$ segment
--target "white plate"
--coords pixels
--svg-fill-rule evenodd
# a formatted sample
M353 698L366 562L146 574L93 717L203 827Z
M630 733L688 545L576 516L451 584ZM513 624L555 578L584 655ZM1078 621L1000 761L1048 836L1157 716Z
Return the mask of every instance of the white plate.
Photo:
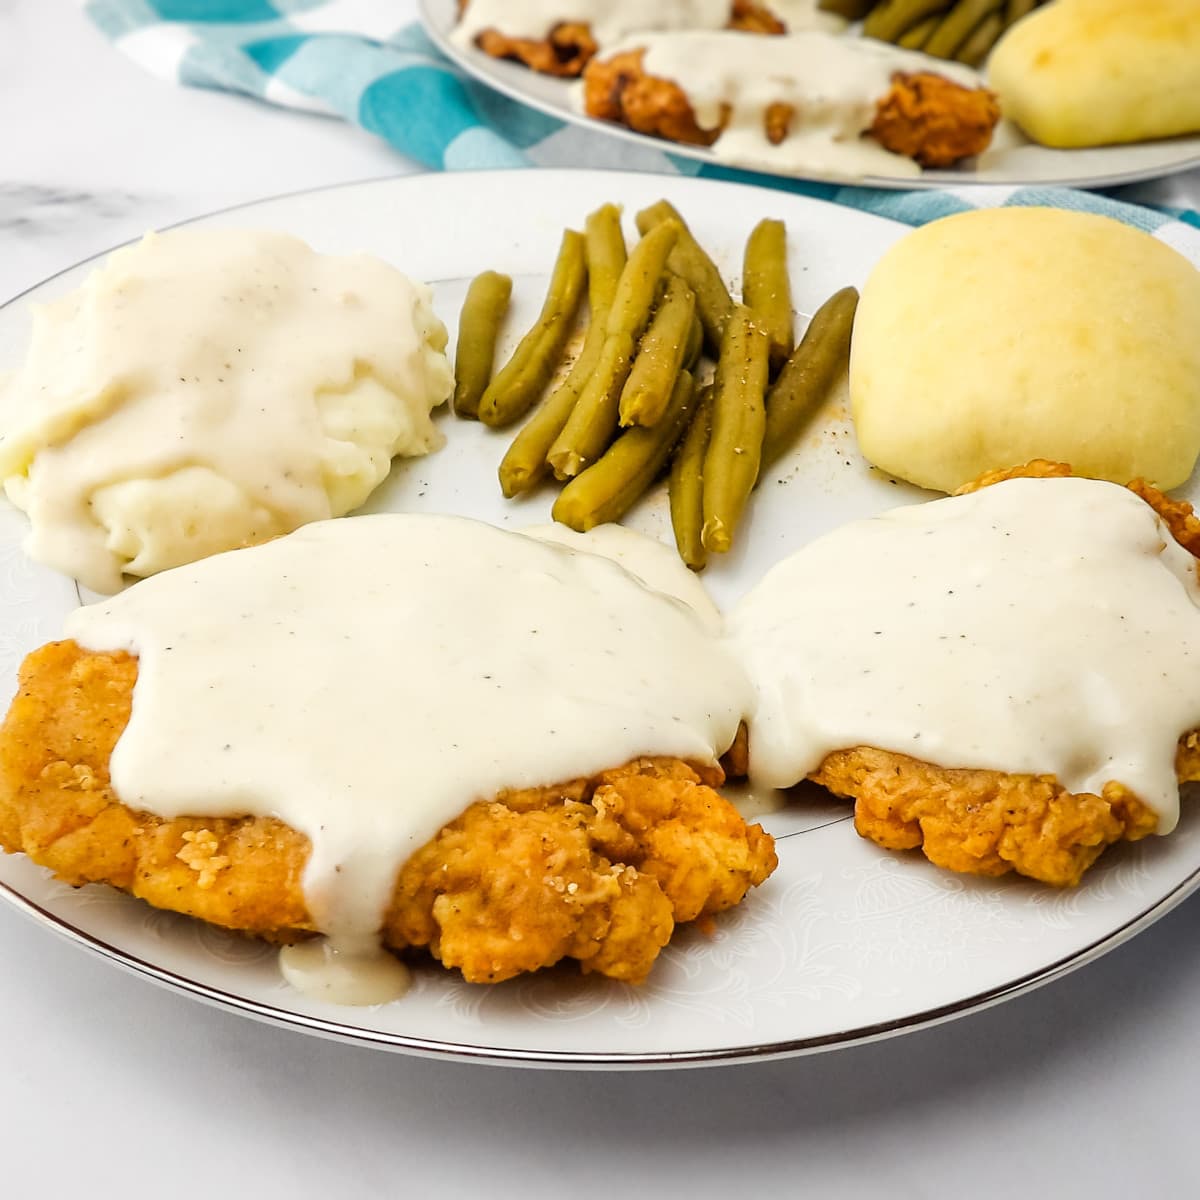
M1186 815L1178 834L1109 852L1079 890L1059 893L1018 879L987 881L940 873L917 854L888 854L854 835L846 807L814 789L802 800L763 819L779 839L780 870L737 911L719 920L714 937L683 930L642 988L555 971L491 988L466 986L438 968L419 969L415 989L400 1002L370 1010L337 1008L304 999L281 983L271 949L150 908L104 887L71 890L22 857L0 855L0 894L62 934L146 976L203 999L287 1026L389 1048L470 1058L573 1065L656 1065L764 1057L856 1042L924 1025L1007 998L1091 959L1158 918L1200 883L1200 821ZM881 252L906 232L905 227L818 201L732 184L624 173L522 171L467 175L436 175L360 184L266 201L202 218L199 224L287 229L327 253L366 249L437 285L438 310L452 326L466 278L487 266L516 275L520 319L535 312L563 225L579 223L603 199L623 203L627 214L667 194L733 280L745 234L767 214L788 220L797 307L807 313L841 285L862 282ZM704 576L722 604L736 597L784 553L848 518L874 513L923 494L876 474L857 455L841 397L834 397L797 450L758 489L739 552ZM493 475L507 436L445 417L448 445L435 456L398 465L371 508L455 512L517 527L548 519L549 492L516 504L502 500ZM24 652L60 635L62 620L78 599L72 583L30 562L18 548L25 520L0 506L0 668L9 684ZM0 365L18 362L29 330L25 301L51 299L77 285L90 267L81 263L0 310ZM649 534L670 536L661 492L642 504L630 522Z
M1005 185L1049 185L1094 188L1126 184L1181 172L1200 165L1200 135L1126 145L1074 150L1056 150L1033 144L1008 122L1002 122L987 153L953 169L924 171L920 176L871 176L856 178L816 171L802 175L810 180L893 189L945 187L974 183ZM441 50L467 72L508 97L559 119L602 132L637 146L690 159L724 170L731 168L708 148L668 143L580 113L571 99L571 82L538 74L514 62L497 60L474 48L464 49L448 39L457 21L458 0L420 0L420 13L426 29ZM783 171L767 175L790 176ZM618 165L634 166L632 160Z

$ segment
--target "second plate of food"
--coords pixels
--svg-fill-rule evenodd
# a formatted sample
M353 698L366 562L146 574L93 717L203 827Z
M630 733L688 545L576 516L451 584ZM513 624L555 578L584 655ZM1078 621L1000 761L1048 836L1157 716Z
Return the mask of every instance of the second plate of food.
M849 803L807 785L795 793L743 794L739 801L776 839L779 869L734 910L680 929L641 986L559 967L490 986L472 985L428 960L414 966L412 990L392 1003L347 1008L302 993L283 981L276 949L146 905L103 886L68 887L21 855L0 855L0 895L60 933L139 974L201 999L286 1026L391 1049L475 1059L586 1066L631 1066L733 1061L843 1045L929 1024L1016 995L1117 945L1187 896L1200 880L1200 826L1186 814L1175 834L1111 848L1076 888L1058 890L1022 878L987 879L948 873L913 853L898 855L855 835ZM622 173L549 171L430 176L354 185L270 200L202 218L192 228L273 230L298 236L323 254L369 253L432 285L434 306L453 338L468 281L487 268L513 277L513 306L499 351L503 359L537 315L562 237L606 201L622 207L628 236L636 213L665 198L677 207L736 294L747 236L765 217L784 221L794 307L808 315L846 285L861 287L883 254L909 232L905 227L828 204L733 184ZM764 474L730 553L713 557L702 578L718 604L728 609L789 553L844 523L930 496L869 466L858 452L841 388L829 395L795 446ZM424 457L397 461L365 511L458 515L514 531L546 523L556 493L549 487L506 501L496 471L513 433L457 419L443 409L435 417L446 444ZM24 554L25 517L7 507L0 515L0 601L7 615L1 666L9 685L24 654L58 637L81 596L74 583ZM0 362L18 363L31 333L26 302L50 303L76 289L95 264L86 262L54 278L0 312ZM665 488L660 482L633 508L623 523L667 545L672 540ZM504 593L498 575L493 592L453 598L461 620ZM588 618L595 632L614 578L600 573ZM195 835L176 858L221 872ZM337 583L311 561L308 587L336 595ZM248 567L272 547L225 556ZM481 193L488 197L489 221L475 221ZM649 681L630 675L629 686L650 694ZM353 296L333 309L355 315ZM153 582L125 594L152 596ZM438 535L423 545L436 556Z
M551 74L561 63L536 72L517 60L496 57L454 35L461 19L459 0L420 0L423 23L440 49L464 70L489 87L554 118L603 133L630 148L670 154L719 168L737 167L777 176L896 189L954 186L969 183L1098 187L1125 184L1181 172L1200 164L1200 135L1191 134L1154 140L1133 140L1121 134L1122 143L1059 150L1030 140L1009 120L1001 119L988 139L973 130L996 119L953 101L950 105L966 124L953 165L917 167L906 158L914 145L906 127L914 114L931 105L943 111L931 114L934 141L944 142L946 109L941 97L905 93L892 106L894 133L883 137L895 154L884 153L864 139L853 155L842 137L832 153L809 138L785 161L778 148L738 132L739 146L724 155L708 145L687 144L687 121L680 127L676 102L667 101L662 120L650 119L670 141L635 130L620 122L586 115L580 81ZM848 108L858 112L864 102L844 76L881 77L878 100L887 89L887 66L864 61L853 46L840 53L843 37L829 34L833 39L825 48L812 48L805 72L822 71L822 113L828 106L826 94L845 95ZM1041 123L1073 125L1079 121L1121 121L1100 70L1095 83L1104 98L1068 103L1071 94L1085 95L1083 77L1071 73L1057 114L1053 94L1039 103ZM699 44L678 51L707 80L725 80L739 70L729 51L707 51ZM836 21L815 13L815 0L777 0L780 15L799 29L815 24L821 38ZM961 65L919 55L894 69L940 73L969 84L974 78ZM746 59L758 79L770 79L779 70L752 52ZM648 96L642 88L636 101L641 113L633 121L645 121ZM977 142L987 147L977 155L959 158ZM1171 52L1180 56L1180 69L1187 72L1186 56L1177 45ZM612 165L636 165L616 152ZM566 58L575 50L560 47L557 57ZM657 170L654 157L646 157L644 166ZM844 40L859 42L858 33L849 32ZM747 100L754 89L738 85ZM877 48L882 44L867 38L863 45ZM1147 106L1132 102L1138 112Z

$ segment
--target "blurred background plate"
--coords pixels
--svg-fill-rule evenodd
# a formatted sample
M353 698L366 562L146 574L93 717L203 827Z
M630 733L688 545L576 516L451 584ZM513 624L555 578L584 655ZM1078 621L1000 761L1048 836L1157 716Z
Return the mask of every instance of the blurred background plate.
M872 176L857 178L815 171L802 177L816 181L903 190L981 184L1008 185L1049 185L1088 188L1109 187L1163 177L1200 166L1200 135L1118 146L1070 150L1051 149L1034 144L1006 121L997 130L992 146L979 159L951 169L923 171L919 176ZM458 0L419 0L422 21L440 49L470 75L513 99L556 118L641 146L729 170L731 165L717 158L709 148L671 143L584 115L572 100L573 82L538 74L517 63L497 60L474 48L465 49L452 43L449 36L457 21Z

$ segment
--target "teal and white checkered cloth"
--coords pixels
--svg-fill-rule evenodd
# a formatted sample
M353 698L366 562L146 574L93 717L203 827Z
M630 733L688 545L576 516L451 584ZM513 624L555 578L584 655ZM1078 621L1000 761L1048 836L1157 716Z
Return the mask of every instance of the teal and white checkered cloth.
M896 192L749 175L680 158L569 125L518 104L464 76L440 54L413 18L415 5L404 0L84 0L85 11L116 46L154 74L179 83L243 93L269 103L337 116L358 124L432 170L479 169L521 166L605 166L747 180L849 205L913 225L978 206L1047 204L1109 215L1151 232L1200 264L1200 215L1191 211L1152 209L1091 193L1055 188L965 187L957 190Z

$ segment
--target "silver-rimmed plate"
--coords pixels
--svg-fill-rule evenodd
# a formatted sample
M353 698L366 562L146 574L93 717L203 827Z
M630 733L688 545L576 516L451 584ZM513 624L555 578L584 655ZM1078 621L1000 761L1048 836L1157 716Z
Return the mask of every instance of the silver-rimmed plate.
M592 1067L664 1066L763 1058L846 1045L925 1026L1009 998L1087 962L1150 924L1200 885L1200 824L1188 810L1177 834L1111 851L1076 891L1058 893L1018 879L987 881L941 873L917 855L890 855L855 836L846 807L814 789L761 818L779 839L780 870L739 909L719 920L712 935L684 929L641 989L558 970L493 988L470 987L434 966L418 969L414 990L400 1002L373 1009L340 1009L303 999L281 982L272 949L151 908L105 888L69 889L20 856L0 856L0 895L48 927L127 968L184 993L279 1025L389 1049L475 1060ZM452 327L466 278L487 266L517 276L514 329L535 312L561 229L606 199L622 203L628 215L665 194L677 205L734 283L747 231L764 215L788 221L797 307L806 313L847 282L861 284L880 254L905 232L905 227L819 201L727 183L622 173L541 171L427 176L352 185L269 200L201 218L202 224L285 229L328 252L370 251L435 284L439 311ZM799 447L759 487L740 550L705 575L717 600L728 604L787 551L846 520L923 496L876 473L857 456L842 397L833 397ZM500 498L494 472L507 436L444 417L449 443L430 458L400 464L370 507L459 513L517 527L546 521L550 494L514 504ZM79 600L73 583L29 561L20 549L25 519L5 507L0 512L0 665L10 686L23 653L60 635L63 618ZM26 302L48 300L77 286L90 267L84 262L0 309L0 365L18 362L29 332ZM654 536L669 537L663 495L654 493L636 510L629 523ZM9 963L10 976L37 965Z

